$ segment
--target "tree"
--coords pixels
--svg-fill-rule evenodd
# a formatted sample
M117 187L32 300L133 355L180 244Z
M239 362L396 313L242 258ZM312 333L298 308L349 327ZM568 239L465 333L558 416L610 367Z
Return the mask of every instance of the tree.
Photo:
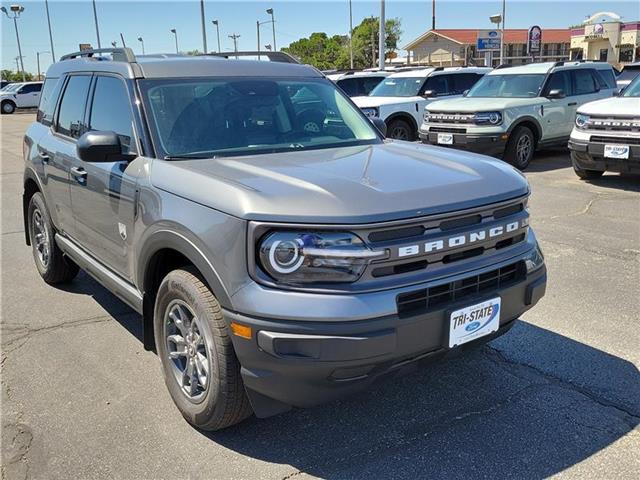
M0 75L2 79L7 81L14 82L20 82L23 80L21 72L15 72L11 70L7 69L0 70ZM25 81L29 81L33 80L33 74L29 73L30 72L25 72Z
M329 38L325 32L316 32L311 34L309 38L302 38L290 44L289 46L282 49L284 51L299 58L302 63L310 64L321 70L336 68L345 68L337 66L344 63L346 57L348 67L348 37L345 36L335 35Z
M359 68L365 68L377 66L378 52L379 48L379 18L373 17L363 19L363 21L353 30L354 67ZM388 58L389 53L397 51L397 43L402 33L400 20L396 18L392 18L385 21L385 58Z

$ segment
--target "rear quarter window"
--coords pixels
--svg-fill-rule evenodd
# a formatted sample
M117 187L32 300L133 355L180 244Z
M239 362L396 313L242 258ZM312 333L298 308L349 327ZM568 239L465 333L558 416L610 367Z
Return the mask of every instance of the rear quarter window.
M63 83L60 78L47 78L44 83L41 94L37 114L36 120L44 125L48 126L52 125L55 108L60 92L62 84Z

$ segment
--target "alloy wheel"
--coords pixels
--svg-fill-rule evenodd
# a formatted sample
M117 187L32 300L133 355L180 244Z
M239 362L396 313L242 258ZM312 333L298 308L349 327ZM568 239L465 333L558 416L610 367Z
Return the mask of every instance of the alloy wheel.
M42 214L38 208L34 208L32 215L32 235L38 259L45 271L49 265L50 255L49 235L46 228Z
M516 146L516 152L517 160L519 165L526 165L530 158L532 152L533 144L531 137L528 135L522 135L518 140Z

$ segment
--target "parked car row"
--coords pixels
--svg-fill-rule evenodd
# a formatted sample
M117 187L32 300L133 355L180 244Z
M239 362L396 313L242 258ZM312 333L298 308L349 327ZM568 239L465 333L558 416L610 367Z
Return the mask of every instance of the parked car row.
M379 82L367 96L354 96L352 100L367 117L384 120L389 138L412 141L419 138L423 143L462 149L501 157L519 169L525 169L531 161L536 150L547 147L567 145L579 109L585 106L587 113L594 107L605 117L598 129L627 132L621 137L596 139L605 146L585 148L585 136L578 136L572 145L574 169L581 178L593 178L606 170L629 171L636 167L622 161L635 156L640 107L636 101L626 97L637 97L636 89L628 86L621 98L611 99L620 92L613 66L603 62L575 61L538 63L515 67L501 66L494 69L478 67L433 67L390 74L380 80L384 72L377 72ZM594 151L597 158L588 161L584 155ZM608 100L595 107L589 102ZM576 125L579 131L584 131L583 125ZM605 114L608 107L616 110ZM365 78L369 72L361 72Z
M0 111L4 114L10 114L21 108L34 108L38 106L43 82L20 82L7 84L0 91Z

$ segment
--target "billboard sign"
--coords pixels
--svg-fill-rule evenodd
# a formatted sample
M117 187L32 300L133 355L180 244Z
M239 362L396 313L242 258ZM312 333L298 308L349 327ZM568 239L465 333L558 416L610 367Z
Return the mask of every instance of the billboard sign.
M92 48L91 44L86 43L83 43L79 44L79 51L82 51L91 50Z
M540 54L542 45L542 29L538 26L533 26L528 30L527 45L527 51L529 55L533 56L537 56Z
M479 30L478 32L476 48L479 51L483 51L500 50L501 36L501 32L498 30Z

